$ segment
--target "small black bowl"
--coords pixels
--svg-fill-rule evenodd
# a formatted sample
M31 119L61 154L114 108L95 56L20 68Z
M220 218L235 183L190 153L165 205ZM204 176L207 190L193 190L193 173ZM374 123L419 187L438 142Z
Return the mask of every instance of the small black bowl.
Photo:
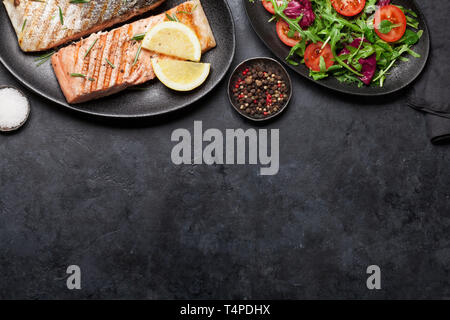
M244 117L250 120L259 122L268 120L273 118L279 115L285 110L289 103L292 96L292 84L291 79L285 68L277 61L271 58L263 57L256 57L244 61L237 66L232 73L229 79L228 88L228 94L229 100L231 104L238 113ZM239 108L238 101L235 100L233 93L234 85L238 79L242 77L242 73L246 68L251 67L256 67L261 65L265 70L269 69L278 75L282 77L288 88L287 99L282 107L275 113L265 117L259 118L248 114L244 111Z

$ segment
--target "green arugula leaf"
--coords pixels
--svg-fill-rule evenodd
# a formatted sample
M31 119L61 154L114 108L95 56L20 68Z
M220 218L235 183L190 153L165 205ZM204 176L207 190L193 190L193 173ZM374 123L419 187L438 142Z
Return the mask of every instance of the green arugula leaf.
M420 38L418 34L409 29L407 29L404 35L401 39L400 42L405 44L412 45L416 44L418 42Z
M392 29L396 28L401 26L401 24L393 24L391 21L387 20L382 20L379 25L378 27L378 31L383 34L387 34L392 31Z

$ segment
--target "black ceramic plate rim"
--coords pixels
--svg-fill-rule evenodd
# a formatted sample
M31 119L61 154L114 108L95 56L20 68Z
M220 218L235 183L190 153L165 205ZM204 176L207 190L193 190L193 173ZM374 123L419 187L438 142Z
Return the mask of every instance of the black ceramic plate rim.
M237 113L246 118L253 121L257 122L261 122L269 120L274 118L278 116L283 113L289 104L292 97L293 90L292 86L292 82L289 74L283 65L278 61L272 58L268 57L254 57L245 60L238 64L231 74L229 78L227 90L230 103L233 108ZM237 107L232 101L230 89L231 89L231 81L234 76L239 68L243 65L254 60L267 60L279 66L284 72L286 76L290 87L289 96L287 100L283 106L278 112L274 114L269 117L258 119L252 117L240 112Z
M94 116L109 118L126 118L130 119L154 117L173 112L187 107L197 102L206 96L220 84L226 75L234 59L236 48L236 41L235 24L232 12L227 1L223 0L224 3L231 18L232 24L231 28L232 30L232 36L233 40L231 56L222 72L219 76L215 84L212 85L210 89L206 91L202 94L186 103L177 105L176 107L165 109L167 110L162 111L132 115L122 114L110 114L90 111L82 108L77 108L76 105L72 105L67 103L63 103L38 89L31 84L16 73L10 65L6 63L0 54L0 61L5 68L18 80L30 90L47 99L57 104L75 111Z
M425 56L423 57L424 61L421 68L404 84L394 89L388 90L381 92L368 93L362 92L355 92L340 88L337 88L321 81L317 81L298 72L296 67L286 62L284 58L280 58L273 50L272 48L263 38L257 31L255 26L250 18L249 13L245 4L247 0L242 0L246 14L252 28L257 35L260 39L265 45L275 56L283 61L283 64L287 66L303 77L323 87L339 92L351 95L358 96L381 96L388 95L401 90L410 85L422 72L426 66L429 57L430 49L430 40L428 43L426 50ZM424 33L426 32L429 39L429 31L427 23L422 11L420 9L418 13L420 18L424 24ZM410 0L415 6L419 8L415 0ZM261 21L265 24L267 22Z

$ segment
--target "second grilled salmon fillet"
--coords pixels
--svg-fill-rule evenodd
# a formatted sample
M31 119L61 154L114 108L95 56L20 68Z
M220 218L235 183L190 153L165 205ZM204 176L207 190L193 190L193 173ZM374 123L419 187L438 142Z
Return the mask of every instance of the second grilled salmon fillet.
M216 46L216 42L206 16L199 0L185 2L163 14L143 19L110 31L94 34L85 39L60 50L52 58L52 65L64 95L69 103L80 103L110 95L123 90L128 87L140 84L155 78L150 59L159 55L140 48L140 42L131 39L136 35L144 33L156 24L169 20L168 15L172 17L176 16L178 20L194 30L200 41L202 50L204 52Z
M86 35L103 30L117 24L155 8L166 0L95 0L83 2L64 0L3 0L4 4L16 33L20 47L23 51L30 52L47 50L80 38Z

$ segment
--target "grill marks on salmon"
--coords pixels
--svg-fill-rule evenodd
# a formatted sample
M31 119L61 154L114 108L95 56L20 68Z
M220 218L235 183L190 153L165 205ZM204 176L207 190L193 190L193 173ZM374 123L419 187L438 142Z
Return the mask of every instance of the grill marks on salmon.
M47 0L43 1L23 0L3 0L6 9L16 33L21 49L26 52L44 51L58 46L92 33L100 31L157 7L166 0L92 0L86 3L72 3L68 0ZM63 18L63 24L60 18L60 8Z
M69 103L79 103L99 98L113 94L135 85L141 84L155 78L151 63L151 58L159 56L158 54L142 49L136 61L141 42L131 40L135 35L145 33L156 24L169 20L167 15L172 17L176 16L178 20L194 30L201 43L202 53L216 46L216 42L206 16L199 0L185 2L163 14L143 19L107 32L100 32L60 50L52 58L52 65L65 97ZM74 73L83 75L86 77L73 77ZM106 60L110 61L114 67L114 69Z

